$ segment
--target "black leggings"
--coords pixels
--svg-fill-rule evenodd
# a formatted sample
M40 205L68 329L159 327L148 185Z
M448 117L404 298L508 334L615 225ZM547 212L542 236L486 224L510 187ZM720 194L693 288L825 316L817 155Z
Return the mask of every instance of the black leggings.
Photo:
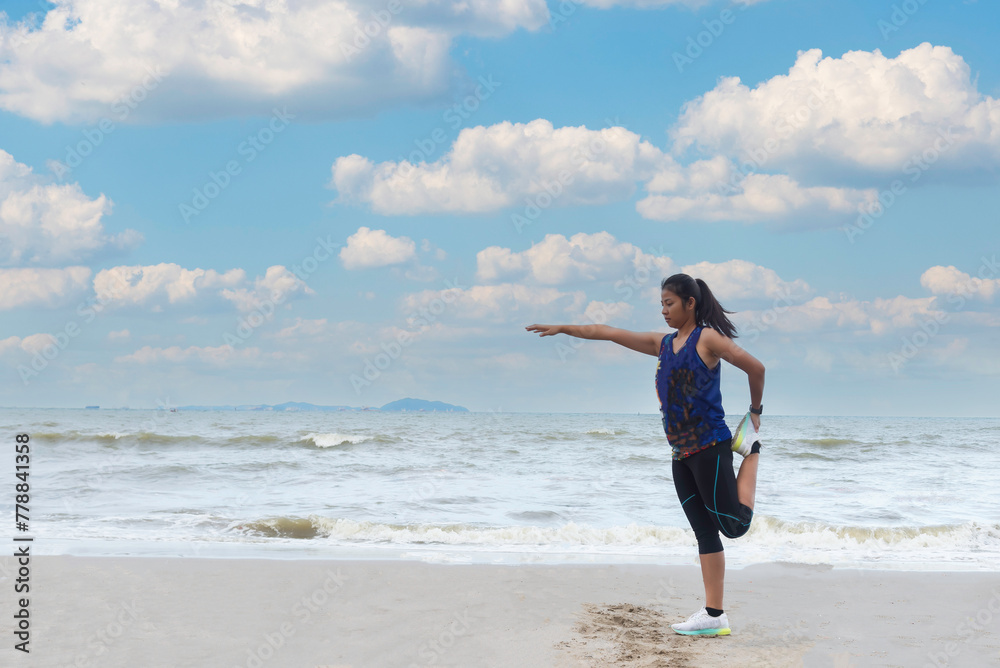
M742 537L749 529L754 510L738 501L736 481L733 469L733 456L730 438L713 446L682 459L672 461L672 474L679 500L697 539L700 555L724 551L718 532L720 531L728 538Z

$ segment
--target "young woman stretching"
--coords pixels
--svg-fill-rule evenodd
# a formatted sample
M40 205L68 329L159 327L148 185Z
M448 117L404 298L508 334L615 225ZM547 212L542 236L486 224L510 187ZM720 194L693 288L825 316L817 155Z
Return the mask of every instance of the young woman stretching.
M677 273L661 283L662 313L668 326L678 330L668 336L658 332L637 332L600 325L530 325L525 329L546 336L562 333L581 338L612 341L633 350L659 357L655 383L665 433L672 450L672 476L679 500L697 539L707 604L684 622L671 625L676 632L688 635L730 635L729 621L723 610L725 562L719 531L729 538L737 538L748 532L753 514L760 444L758 439L765 371L763 364L733 342L737 331L703 280ZM752 429L737 451L743 456L738 476L733 473L732 433L725 422L720 389L721 359L748 373Z

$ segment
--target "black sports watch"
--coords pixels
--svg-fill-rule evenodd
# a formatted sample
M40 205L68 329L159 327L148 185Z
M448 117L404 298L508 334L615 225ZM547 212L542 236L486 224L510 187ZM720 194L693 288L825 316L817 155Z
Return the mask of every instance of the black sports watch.
M755 414L759 416L762 415L763 406L761 405L759 409L754 409L752 405L749 408L749 412Z

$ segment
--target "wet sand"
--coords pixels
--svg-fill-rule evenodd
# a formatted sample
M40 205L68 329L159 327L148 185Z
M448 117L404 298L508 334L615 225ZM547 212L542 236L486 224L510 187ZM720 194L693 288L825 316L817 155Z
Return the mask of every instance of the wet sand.
M14 558L0 558L2 666L162 666L358 668L405 666L573 667L578 666L828 666L842 668L857 666L987 666L1000 663L1000 573L845 570L790 564L762 564L728 572L725 608L733 629L731 637L695 638L676 635L668 625L684 619L703 605L700 572L696 566L607 565L447 565L405 561L374 561L41 556L31 558L30 655L14 651Z

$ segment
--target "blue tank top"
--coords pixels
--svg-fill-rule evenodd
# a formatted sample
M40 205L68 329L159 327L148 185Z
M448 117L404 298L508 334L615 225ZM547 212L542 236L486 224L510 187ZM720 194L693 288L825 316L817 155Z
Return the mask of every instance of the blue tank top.
M703 327L695 327L678 353L673 353L673 342L677 332L663 337L659 353L655 384L665 433L673 452L673 459L682 459L733 436L725 421L720 387L721 359L714 369L709 369L699 355L696 348Z

